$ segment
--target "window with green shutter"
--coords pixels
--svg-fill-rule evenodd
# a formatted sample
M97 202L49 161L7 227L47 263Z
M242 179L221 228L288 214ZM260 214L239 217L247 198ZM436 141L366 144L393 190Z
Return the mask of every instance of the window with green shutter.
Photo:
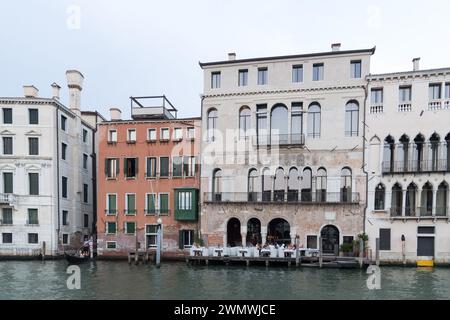
M134 222L125 222L125 233L128 234L134 234L136 229L136 223Z
M170 195L161 193L160 195L159 193L159 204L160 214L169 214L169 196Z
M126 202L127 207L126 214L131 215L135 215L136 213L136 195L134 194L128 194L126 195L127 199L127 204Z
M12 155L13 153L13 138L11 137L3 137L3 154L6 155Z
M37 173L29 173L29 194L32 195L39 195L39 174Z
M39 138L34 137L30 137L29 139L28 137L29 143L29 155L39 155Z
M2 211L2 219L1 224L6 225L12 225L13 223L12 208L3 208Z
M39 114L38 109L28 109L29 111L29 124L38 124L39 122Z
M38 219L38 209L28 209L28 224L31 225L37 225L39 224Z
M114 194L110 194L106 197L108 197L108 205L107 214L110 215L115 215L116 213L117 208L116 207L116 195Z
M146 205L146 214L147 214L151 215L156 213L156 194L147 194Z
M173 157L172 160L172 176L175 177L182 177L182 157Z
M115 234L117 229L116 228L116 222L107 222L107 234Z
M3 123L6 124L11 124L13 123L12 118L12 108L3 108Z
M13 193L13 174L9 172L5 172L4 174L3 172L3 193Z

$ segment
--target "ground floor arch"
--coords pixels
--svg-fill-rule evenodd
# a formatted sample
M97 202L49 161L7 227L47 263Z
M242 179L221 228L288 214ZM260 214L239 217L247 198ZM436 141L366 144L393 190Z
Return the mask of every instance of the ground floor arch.
M248 245L250 244L255 246L257 244L262 242L261 231L261 223L259 219L255 218L250 218L247 224L247 229L246 244Z
M325 254L338 254L339 250L340 235L337 227L333 225L327 225L322 228L321 232L322 248L322 252Z
M276 243L280 245L283 244L287 244L291 243L290 229L290 225L285 219L279 218L275 218L269 222L267 229L267 243L272 244Z
M238 246L242 245L241 229L241 225L240 221L236 218L232 218L228 221L227 226L227 245L234 247L234 246Z

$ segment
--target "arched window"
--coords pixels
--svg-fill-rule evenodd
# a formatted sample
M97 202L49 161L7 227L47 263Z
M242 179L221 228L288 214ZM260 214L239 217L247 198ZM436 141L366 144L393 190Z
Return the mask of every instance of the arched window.
M352 200L352 173L350 168L346 167L341 170L341 202L351 202Z
M445 138L446 142L446 150L445 154L446 158L446 171L450 171L450 134L449 132Z
M381 183L377 185L375 191L375 200L374 209L377 210L384 210L385 208L385 186Z
M282 104L277 104L272 108L271 115L271 145L285 145L289 143L288 136L288 110L286 106Z
M433 203L433 192L432 185L428 182L422 187L421 200L420 215L423 216L430 216L432 215Z
M400 137L399 142L397 154L398 171L400 171L404 172L408 171L409 151L409 144L410 140L408 136L404 134Z
M299 187L299 176L298 171L296 168L292 168L289 170L288 185L288 201L293 202L294 202L298 201Z
M217 109L213 108L209 110L207 114L207 135L208 141L214 141L217 137L215 136L215 132L217 128L217 122L218 114Z
M240 109L239 116L239 135L240 139L248 139L250 133L251 125L251 111L249 107L245 106Z
M285 178L284 171L282 168L278 168L275 173L274 190L274 201L284 201L285 189Z
M438 134L434 132L430 138L429 151L429 163L430 167L427 169L432 171L436 171L438 170L439 152L439 146L440 138Z
M412 170L416 172L421 171L422 171L423 161L423 149L425 140L423 135L419 134L415 137L414 141L413 160Z
M385 140L383 155L383 163L382 168L383 172L394 172L394 159L395 145L395 141L393 137L389 135Z
M410 183L407 188L406 192L405 207L405 215L408 216L416 216L416 200L417 188L416 184L412 183Z
M257 200L257 190L259 190L258 185L258 173L256 169L250 169L248 176L248 201L251 202L256 202Z
M316 201L319 202L326 202L327 184L327 173L325 168L319 168L317 172L316 185Z
M262 172L262 200L265 202L270 202L271 200L272 186L272 177L271 177L269 168L264 168Z
M358 136L359 118L359 105L355 100L348 102L345 107L345 136Z
M304 143L303 134L303 104L300 102L295 102L291 104L291 135L290 133L291 140L291 144L302 144Z
M308 109L308 137L314 138L318 138L320 137L321 129L321 108L319 104L317 103L311 103Z
M436 200L436 215L439 216L447 216L448 214L448 185L446 182L442 182L439 186L437 191Z
M401 216L402 214L402 199L403 197L401 184L397 183L392 187L391 208L391 216Z
M302 177L301 190L301 201L306 202L311 202L312 200L312 172L310 168L305 168L303 171Z
M213 201L219 201L219 203L222 199L222 170L220 169L215 169L213 173L212 186Z

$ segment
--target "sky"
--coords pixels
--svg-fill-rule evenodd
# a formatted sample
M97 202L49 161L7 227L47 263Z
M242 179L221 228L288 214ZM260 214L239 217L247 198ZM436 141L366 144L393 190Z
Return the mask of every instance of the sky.
M412 58L421 57L421 69L450 67L450 46L448 17L450 13L450 0L373 1L283 0L169 0L159 1L137 0L15 0L0 2L0 96L23 96L22 86L32 84L39 88L39 97L51 97L51 85L54 81L62 87L61 100L67 105L67 88L65 74L66 69L76 69L82 72L85 78L82 96L82 109L98 111L109 119L109 107L120 107L124 118L130 118L130 96L165 95L179 110L178 117L200 116L200 95L203 89L202 71L197 62L227 60L227 52L236 52L238 58L245 58L329 51L331 43L340 42L343 50L377 47L371 66L371 74L412 70Z

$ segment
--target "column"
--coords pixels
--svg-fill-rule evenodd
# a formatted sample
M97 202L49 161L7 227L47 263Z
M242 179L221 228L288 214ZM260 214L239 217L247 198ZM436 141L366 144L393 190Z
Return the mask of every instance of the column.
M240 228L241 236L242 247L246 247L246 242L247 230L247 226L242 226L242 224Z
M400 215L405 216L406 202L406 195L407 191L408 190L404 189L402 191L402 206L401 211L402 209L402 214Z
M422 193L422 189L417 189L416 199L415 210L416 216L420 216L421 214L420 209L421 211L422 201L422 196L421 198Z
M227 245L227 233L225 229L223 236L223 247L226 247Z
M390 209L391 210L392 210L392 207L391 209L392 203L392 189L388 190L386 187L385 201L386 201L385 207L387 211L389 207ZM392 211L390 211L389 214L390 214L390 216Z
M285 183L285 187L284 198L284 202L287 202L288 187L289 177L289 173L288 171L286 176L286 172L285 175L284 179Z
M437 202L436 204L437 196L437 188L435 187L433 187L433 191L431 192L433 192L432 201L432 216L435 216L436 215L436 211L437 205L436 207Z
M261 236L262 240L261 238L262 245L266 244L267 232L267 226L261 226Z

